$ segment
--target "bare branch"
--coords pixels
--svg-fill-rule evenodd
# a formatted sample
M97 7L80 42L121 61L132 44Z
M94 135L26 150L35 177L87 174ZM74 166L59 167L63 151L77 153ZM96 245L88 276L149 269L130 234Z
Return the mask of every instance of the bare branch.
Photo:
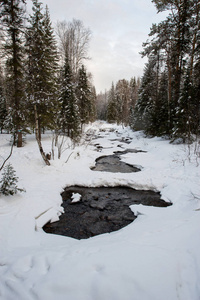
M0 168L0 172L2 170L6 162L8 161L12 154L14 145L14 142L13 142L11 147L10 154L8 156L4 161Z

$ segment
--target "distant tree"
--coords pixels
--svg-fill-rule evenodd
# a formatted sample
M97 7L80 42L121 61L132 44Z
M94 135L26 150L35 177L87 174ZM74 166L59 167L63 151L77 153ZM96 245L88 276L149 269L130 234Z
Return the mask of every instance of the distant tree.
M132 108L134 109L135 106L138 99L138 92L140 85L140 78L136 79L136 77L135 77L131 78L129 85L130 87L130 99Z
M102 120L106 120L107 108L108 97L108 93L106 90L105 93L100 92L100 94L97 94L96 101L95 107L96 106L97 119Z
M107 114L107 121L110 123L117 122L118 120L117 102L115 91L115 87L113 82L110 90L108 93L108 97Z
M129 83L127 80L123 79L121 80L119 80L116 85L116 96L117 100L119 100L117 105L118 117L118 122L120 122L124 125L127 126L129 123L130 104L130 92Z
M133 79L132 77L129 84L130 88L130 105L129 120L129 124L132 128L133 124L134 112L136 104L138 100L138 96L140 85L140 78L136 79L134 76Z
M91 98L91 90L89 84L85 67L82 65L83 66L79 69L77 82L76 93L78 101L79 111L80 113L81 125L85 124L89 122L91 118L92 107Z
M61 87L61 93L59 99L59 110L60 110L58 114L58 128L62 130L62 132L71 138L71 139L76 140L77 138L80 134L80 123L79 110L77 102L77 98L75 92L75 86L73 82L73 80L71 68L69 64L68 54L66 52L65 58L65 62L62 73L61 82L60 89Z
M90 90L90 101L91 105L89 106L91 106L90 113L90 122L94 122L95 121L97 116L96 105L96 97L97 99L96 91L95 87L90 83L89 82Z

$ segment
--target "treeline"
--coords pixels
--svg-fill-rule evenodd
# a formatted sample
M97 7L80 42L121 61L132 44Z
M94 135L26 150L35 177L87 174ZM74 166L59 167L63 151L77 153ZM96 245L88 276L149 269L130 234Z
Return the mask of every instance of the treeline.
M84 62L88 57L88 50L91 33L78 19L70 22L58 22L56 28L57 39L52 28L48 7L44 8L38 0L32 0L32 13L29 17L26 12L26 0L0 0L0 36L0 131L5 130L13 134L13 141L18 147L22 146L22 135L34 129L41 153L45 159L41 143L41 131L47 129L53 130L57 134L64 134L76 141L80 135L84 124L97 118L128 125L137 130L142 130L151 135L167 135L173 138L181 137L185 140L190 140L193 134L198 135L200 127L200 0L151 0L156 6L158 12L167 11L169 13L165 20L157 24L153 24L149 35L149 39L144 45L142 55L148 58L141 80L134 77L130 81L123 79L112 85L109 91L96 96L95 89L91 82L91 75L87 72Z
M129 80L123 79L118 80L116 84L112 83L110 90L105 92L106 93L101 93L97 95L96 105L97 117L99 119L105 120L111 123L123 124L125 126L130 125L133 117L133 113L138 99L138 93L140 86L140 78L133 77Z
M84 27L83 23L77 19L70 22L58 22L56 27L57 37L55 36L50 17L48 7L43 8L42 3L37 0L32 0L32 14L28 16L26 12L26 0L0 0L0 22L1 26L0 31L1 37L0 52L1 56L0 67L0 128L1 132L5 130L13 134L15 144L20 148L22 145L22 139L23 133L30 132L30 129L35 131L40 150L42 150L41 139L41 132L45 129L51 129L58 133L61 132L75 140L77 139L81 132L83 124L95 119L95 89L91 82L91 74L88 74L83 60L87 59L87 54L91 33L89 29Z
M151 0L155 4L158 12L169 11L169 14L166 19L157 25L153 23L149 36L151 39L144 43L144 50L142 55L148 57L148 62L145 67L143 76L141 82L138 101L136 105L132 125L134 129L143 129L147 134L154 135L168 135L172 138L176 138L180 137L184 140L190 140L193 134L198 135L200 128L200 4L199 0Z
M140 83L134 79L129 82L125 80L120 80L115 86L113 85L109 92L101 97L106 103L106 117L109 122L119 122L130 126L135 130L144 130L147 134L156 136L167 135L172 138L182 137L183 141L190 140L193 134L198 135L200 130L200 4L199 0L153 0L158 12L166 11L170 12L166 19L157 25L153 23L149 36L151 39L144 43L142 55L147 56L148 60ZM105 112L101 109L101 116L105 116Z

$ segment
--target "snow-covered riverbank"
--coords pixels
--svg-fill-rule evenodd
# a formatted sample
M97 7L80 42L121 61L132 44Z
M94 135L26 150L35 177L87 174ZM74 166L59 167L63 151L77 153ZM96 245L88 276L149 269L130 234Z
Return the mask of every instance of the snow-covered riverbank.
M26 193L8 197L0 196L0 299L5 300L55 300L161 300L199 300L200 296L200 177L200 170L191 146L191 155L185 145L173 145L161 138L145 138L141 132L133 132L129 129L119 126L96 122L85 129L97 138L83 143L73 149L66 147L60 159L51 160L51 167L45 166L40 155L33 135L27 136L27 142L24 148L15 148L9 161L13 166L19 179L18 186L26 189ZM138 189L150 189L161 192L162 200L170 201L174 204L168 208L148 207L141 205L134 205L130 208L139 216L134 222L119 231L94 237L87 240L78 240L44 233L41 227L49 220L57 220L62 211L60 194L64 187L76 184L86 186L107 186L126 185ZM142 171L135 173L121 173L95 172L90 169L95 163L95 159L102 155L109 155L118 150L122 150L128 148L142 150L147 152L128 153L121 156L122 161L142 167ZM0 138L0 155L5 158L9 152L9 135L2 134ZM51 137L50 133L43 136L43 144L46 152L51 151ZM98 153L96 143L103 147L102 151ZM123 143L123 138L129 138L130 144Z

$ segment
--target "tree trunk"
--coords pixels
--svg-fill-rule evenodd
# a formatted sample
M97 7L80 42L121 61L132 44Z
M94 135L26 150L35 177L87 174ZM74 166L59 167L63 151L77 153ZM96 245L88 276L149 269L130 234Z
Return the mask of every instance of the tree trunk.
M170 59L169 52L167 52L167 60L168 76L168 130L170 131L172 127L171 112L172 95L172 72L170 63Z
M50 166L50 163L46 156L44 151L43 150L42 144L39 136L39 130L38 117L36 104L34 105L35 121L35 134L39 149L39 150L44 161L46 165Z
M17 136L17 147L22 147L22 133L19 129L18 131Z
M196 13L196 17L195 28L193 39L192 46L191 58L190 69L190 76L192 79L193 72L193 68L194 60L195 52L197 41L198 28L200 9L200 5L199 7L197 3L195 7L195 9L194 7Z

